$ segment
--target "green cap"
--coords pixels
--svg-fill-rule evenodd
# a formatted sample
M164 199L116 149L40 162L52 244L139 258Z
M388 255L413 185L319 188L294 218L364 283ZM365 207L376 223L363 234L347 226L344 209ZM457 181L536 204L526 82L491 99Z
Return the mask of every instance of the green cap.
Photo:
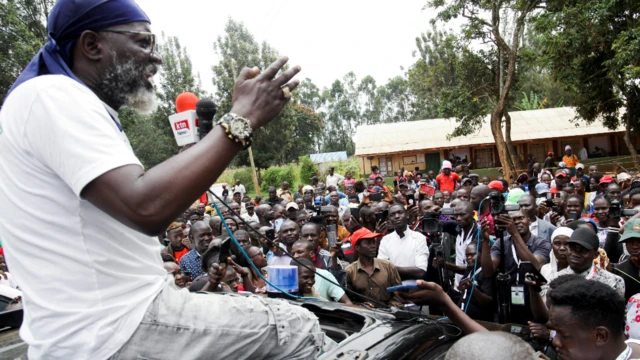
M630 218L625 224L624 229L624 233L619 241L620 243L625 242L629 239L634 238L640 239L640 219L636 218Z

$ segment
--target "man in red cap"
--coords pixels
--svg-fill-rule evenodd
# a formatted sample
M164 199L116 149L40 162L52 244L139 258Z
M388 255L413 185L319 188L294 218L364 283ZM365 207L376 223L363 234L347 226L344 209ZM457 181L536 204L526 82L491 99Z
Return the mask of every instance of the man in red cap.
M564 185L569 182L570 178L569 178L567 173L563 170L558 170L555 175L555 187L551 187L550 190L551 193L558 193L558 192L563 190L564 189Z
M493 190L496 190L502 193L504 192L503 185L501 181L493 180L495 181L491 181L488 185L489 188Z
M351 264L345 269L347 285L349 289L388 306L401 306L402 304L394 294L385 290L389 287L403 284L397 269L390 261L378 258L376 258L377 254L379 238L382 234L374 233L365 228L361 228L353 233L350 240L359 256L358 260ZM379 308L382 304L367 304Z

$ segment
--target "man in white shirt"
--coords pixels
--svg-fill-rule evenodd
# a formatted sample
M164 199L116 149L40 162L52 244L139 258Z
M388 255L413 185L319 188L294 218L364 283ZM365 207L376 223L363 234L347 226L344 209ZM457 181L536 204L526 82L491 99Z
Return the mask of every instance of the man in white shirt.
M253 222L258 222L259 224L259 219L256 213L255 212L255 204L252 202L250 202L245 205L246 207L246 213L240 216L248 223Z
M59 0L50 12L47 28L51 39L22 73L8 93L0 113L0 173L0 232L12 275L23 291L25 315L20 336L29 346L29 359L234 358L239 352L248 357L311 357L325 340L315 316L302 308L269 299L241 298L232 301L217 295L204 296L179 289L163 267L157 237L214 182L238 153L252 131L268 124L288 102L283 86L293 90L299 82L290 80L301 68L294 66L275 77L287 60L282 57L262 73L257 68L241 70L233 92L232 114L224 118L246 125L241 132L235 125L228 135L222 126L216 126L195 145L147 171L134 154L118 119L117 110L125 106L146 114L154 110L155 90L151 79L163 62L155 50L155 37L150 31L149 19L133 0L91 1ZM26 227L36 213L40 227ZM220 270L220 265L212 263L209 273ZM259 341L260 347L248 346Z
M338 187L339 183L346 179L342 176L334 173L335 169L336 168L332 167L329 170L329 174L326 179L326 183L325 183L327 188L330 186L334 186Z
M239 179L235 181L235 186L233 186L232 191L234 194L239 191L241 195L241 199L242 198L245 196L246 192L244 185L242 185Z
M393 226L395 231L382 238L377 258L383 259L391 261L396 267L404 284L415 284L417 279L424 279L428 265L429 250L427 246L426 237L420 233L412 230L407 226L408 219L404 206L396 204L389 208L388 220Z

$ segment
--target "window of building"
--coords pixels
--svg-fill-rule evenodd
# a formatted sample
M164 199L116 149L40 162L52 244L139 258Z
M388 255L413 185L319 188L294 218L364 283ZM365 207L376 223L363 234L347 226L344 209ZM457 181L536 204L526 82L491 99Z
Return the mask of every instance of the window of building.
M382 175L385 176L393 174L392 158L390 157L379 157L379 168Z
M475 157L474 168L489 168L494 167L494 153L493 148L484 148L482 149L475 149L474 153Z
M529 154L533 154L537 162L543 163L547 156L548 151L547 150L546 145L543 143L535 143L529 145ZM528 158L527 161L528 163Z

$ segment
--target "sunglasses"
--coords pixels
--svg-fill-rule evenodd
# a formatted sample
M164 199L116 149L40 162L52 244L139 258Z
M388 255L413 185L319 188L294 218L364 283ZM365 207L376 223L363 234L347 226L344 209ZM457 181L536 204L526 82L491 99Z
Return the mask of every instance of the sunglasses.
M150 32L137 31L125 30L110 30L106 29L108 30L100 30L100 32L106 32L120 34L128 34L145 35L147 38L145 44L145 45L149 50L151 54L155 51L155 47L157 43L156 40L156 35Z

